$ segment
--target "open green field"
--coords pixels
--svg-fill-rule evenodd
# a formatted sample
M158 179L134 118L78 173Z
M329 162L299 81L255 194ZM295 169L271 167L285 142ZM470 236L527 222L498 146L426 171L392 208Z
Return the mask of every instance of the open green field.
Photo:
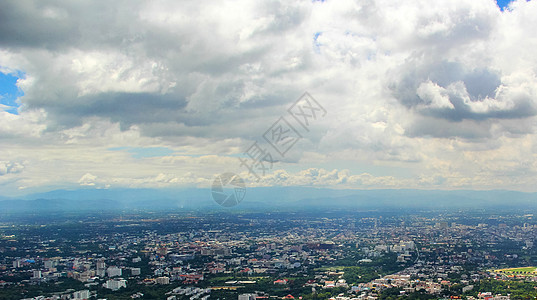
M495 269L494 272L502 273L507 274L537 274L537 268L535 267L523 267L519 268L513 268L499 269Z

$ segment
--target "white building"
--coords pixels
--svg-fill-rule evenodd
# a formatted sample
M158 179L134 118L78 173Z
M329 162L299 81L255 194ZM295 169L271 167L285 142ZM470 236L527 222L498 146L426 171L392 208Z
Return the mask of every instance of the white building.
M84 300L89 299L91 295L89 290L83 290L81 291L77 291L73 293L73 297L72 299L80 300Z
M163 276L165 277L160 277L156 278L156 283L159 284L168 284L170 283L170 279L171 278Z
M123 287L127 288L126 287L126 283L127 281L123 279L111 279L107 281L106 282L103 286L103 287L116 291Z
M238 300L255 300L257 296L256 294L241 294L238 296Z
M13 261L13 268L20 268L21 266L21 261L17 259L18 260Z
M107 269L107 273L109 277L114 277L123 275L122 274L122 272L121 268L111 266Z
M412 250L416 247L414 242L412 241L405 241L407 242L402 242L401 245L404 251L405 250Z

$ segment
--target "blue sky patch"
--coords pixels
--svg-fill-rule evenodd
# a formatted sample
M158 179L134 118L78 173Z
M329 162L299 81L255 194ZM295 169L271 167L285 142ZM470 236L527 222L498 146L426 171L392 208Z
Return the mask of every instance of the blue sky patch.
M18 78L24 78L24 73L20 72L14 73L16 74L10 73L6 74L0 71L0 104L10 107L6 111L13 114L18 114L18 107L20 107L20 102L16 101L19 97L23 96L23 92L16 86Z
M504 11L508 7L509 3L513 2L515 0L496 0L498 7L502 10L500 11Z
M165 147L117 147L113 148L109 148L109 150L116 151L126 151L130 153L131 153L132 157L137 158L143 158L156 157L167 156L173 154L174 152L173 150Z
M321 34L322 36L322 32L317 32L314 34L313 41L314 45L314 49L316 53L320 53L320 43L318 42L318 38Z

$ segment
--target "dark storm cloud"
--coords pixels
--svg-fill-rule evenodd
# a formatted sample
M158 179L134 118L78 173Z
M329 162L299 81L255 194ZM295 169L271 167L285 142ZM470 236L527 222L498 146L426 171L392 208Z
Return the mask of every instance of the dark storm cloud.
M48 18L44 16L44 6L33 1L2 1L0 4L0 42L4 47L8 46L15 47L38 47L55 48L59 45L67 45L71 38L76 37L79 33L77 24L70 18L63 19L61 22L52 18Z
M267 101L261 98L258 106L252 103L238 109L232 99L215 102L209 102L209 106L203 107L199 110L191 110L187 107L188 103L183 96L175 94L158 95L151 93L137 93L109 92L75 98L70 101L55 102L50 101L46 109L54 123L50 125L50 130L80 126L93 117L103 118L118 123L124 131L134 125L138 126L144 135L155 137L181 137L190 136L216 138L232 138L238 135L249 139L258 138L274 121L272 115L284 112L278 104L285 104L290 100L282 95L270 95ZM245 122L249 122L249 126L245 126ZM253 119L257 120L254 122L247 121ZM268 102L274 104L268 106Z
M183 110L187 102L183 99L174 95L158 95L150 93L133 93L111 92L94 95L80 97L69 102L65 101L57 104L52 103L46 108L49 113L53 114L58 123L69 126L79 126L84 122L84 118L91 117L100 117L107 118L115 122L119 122L123 128L127 128L134 124L155 122L159 121L164 122L178 119L178 115L174 112Z

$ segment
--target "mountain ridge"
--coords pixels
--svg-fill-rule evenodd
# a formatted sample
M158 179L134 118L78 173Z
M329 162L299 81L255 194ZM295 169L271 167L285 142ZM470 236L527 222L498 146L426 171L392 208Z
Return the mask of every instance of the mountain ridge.
M294 209L299 210L333 208L380 209L392 208L429 209L499 208L504 209L512 208L531 209L537 208L537 193L532 193L504 190L488 190L484 191L466 190L431 190L397 189L358 190L303 187L257 187L247 189L245 199L233 209ZM221 207L212 200L210 189L187 188L183 189L105 189L56 190L43 193L31 194L15 199L0 200L0 211L5 213L81 211L147 210L215 209Z

